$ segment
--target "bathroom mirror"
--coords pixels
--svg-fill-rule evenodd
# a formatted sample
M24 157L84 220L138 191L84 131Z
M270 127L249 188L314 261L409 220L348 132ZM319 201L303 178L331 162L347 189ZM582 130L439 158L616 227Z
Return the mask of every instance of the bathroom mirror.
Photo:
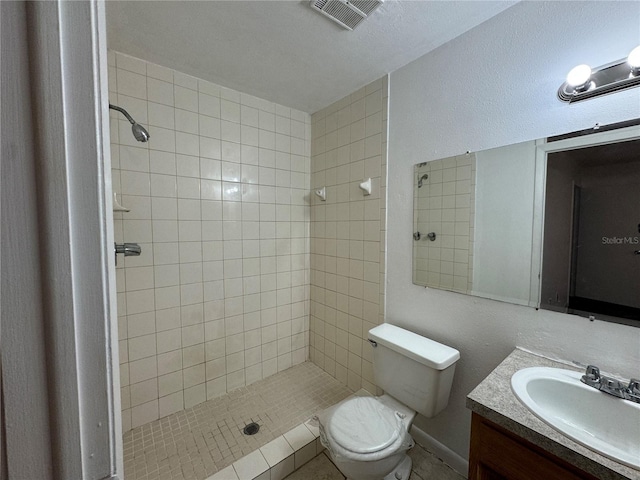
M551 139L537 140L416 164L414 169L413 283L427 287L443 289L518 304L640 326L640 162L640 127L603 129L590 135L581 132Z

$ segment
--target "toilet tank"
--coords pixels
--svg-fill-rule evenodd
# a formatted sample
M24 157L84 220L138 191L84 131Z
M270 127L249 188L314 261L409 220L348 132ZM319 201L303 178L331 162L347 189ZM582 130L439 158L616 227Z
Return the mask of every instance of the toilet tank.
M370 330L368 337L373 346L373 367L376 384L388 394L426 417L433 417L446 407L449 398L456 362L461 357L457 350L391 324L382 324Z

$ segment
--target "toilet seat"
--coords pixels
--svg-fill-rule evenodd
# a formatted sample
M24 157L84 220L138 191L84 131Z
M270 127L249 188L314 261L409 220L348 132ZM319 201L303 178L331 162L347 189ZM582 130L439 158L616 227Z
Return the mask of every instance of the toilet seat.
M359 455L372 454L386 449L396 443L403 432L402 418L398 413L372 397L355 397L341 404L332 415L328 422L328 429L331 437L334 442L348 452Z

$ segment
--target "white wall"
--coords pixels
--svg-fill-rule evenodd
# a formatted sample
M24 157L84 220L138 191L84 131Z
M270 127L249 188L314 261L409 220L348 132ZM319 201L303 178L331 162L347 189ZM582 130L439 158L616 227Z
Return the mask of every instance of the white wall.
M477 153L477 169L475 237L473 272L473 291L481 296L525 305L529 303L531 284L533 229L534 200L535 159L536 153L535 142L531 141L484 151Z
M2 2L1 7L2 56L2 110L1 149L2 158L0 174L2 196L0 201L2 221L0 227L2 270L0 288L2 292L2 306L0 319L2 327L2 430L1 479L8 479L10 474L15 477L48 479L53 477L53 447L49 441L52 427L49 415L47 384L44 317L44 306L42 298L42 277L39 254L38 219L36 181L36 151L33 130L32 79L29 72L29 25L25 2Z
M460 349L461 355L448 408L434 419L417 418L417 425L463 457L468 455L470 413L465 406L465 396L517 345L573 360L598 364L604 370L627 376L636 375L640 365L640 329L524 307L414 286L411 282L412 218L412 171L415 163L458 154L467 150L476 151L589 127L596 123L606 124L640 116L640 88L633 89L571 105L556 100L556 92L570 67L583 62L598 66L623 57L640 42L640 4L631 2L572 2L569 9L567 2L523 2L392 74L390 80L388 233L387 322L398 324Z

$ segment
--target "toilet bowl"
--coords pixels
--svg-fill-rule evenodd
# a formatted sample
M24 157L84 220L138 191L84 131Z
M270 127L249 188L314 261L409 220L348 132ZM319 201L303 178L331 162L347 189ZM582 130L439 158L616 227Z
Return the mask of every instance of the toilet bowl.
M369 330L369 340L373 348L373 371L376 384L386 392L380 397L358 396L348 399L326 410L317 416L322 442L335 464L349 480L408 480L411 470L411 460L406 452L415 444L408 431L417 413L430 417L435 416L447 406L456 363L460 356L457 350L396 326L384 324Z
M411 469L411 460L405 452L415 444L408 431L417 413L387 395L381 397L359 396L348 399L337 405L326 417L321 428L322 441L326 446L333 461L347 478L355 480L405 480L409 477Z

